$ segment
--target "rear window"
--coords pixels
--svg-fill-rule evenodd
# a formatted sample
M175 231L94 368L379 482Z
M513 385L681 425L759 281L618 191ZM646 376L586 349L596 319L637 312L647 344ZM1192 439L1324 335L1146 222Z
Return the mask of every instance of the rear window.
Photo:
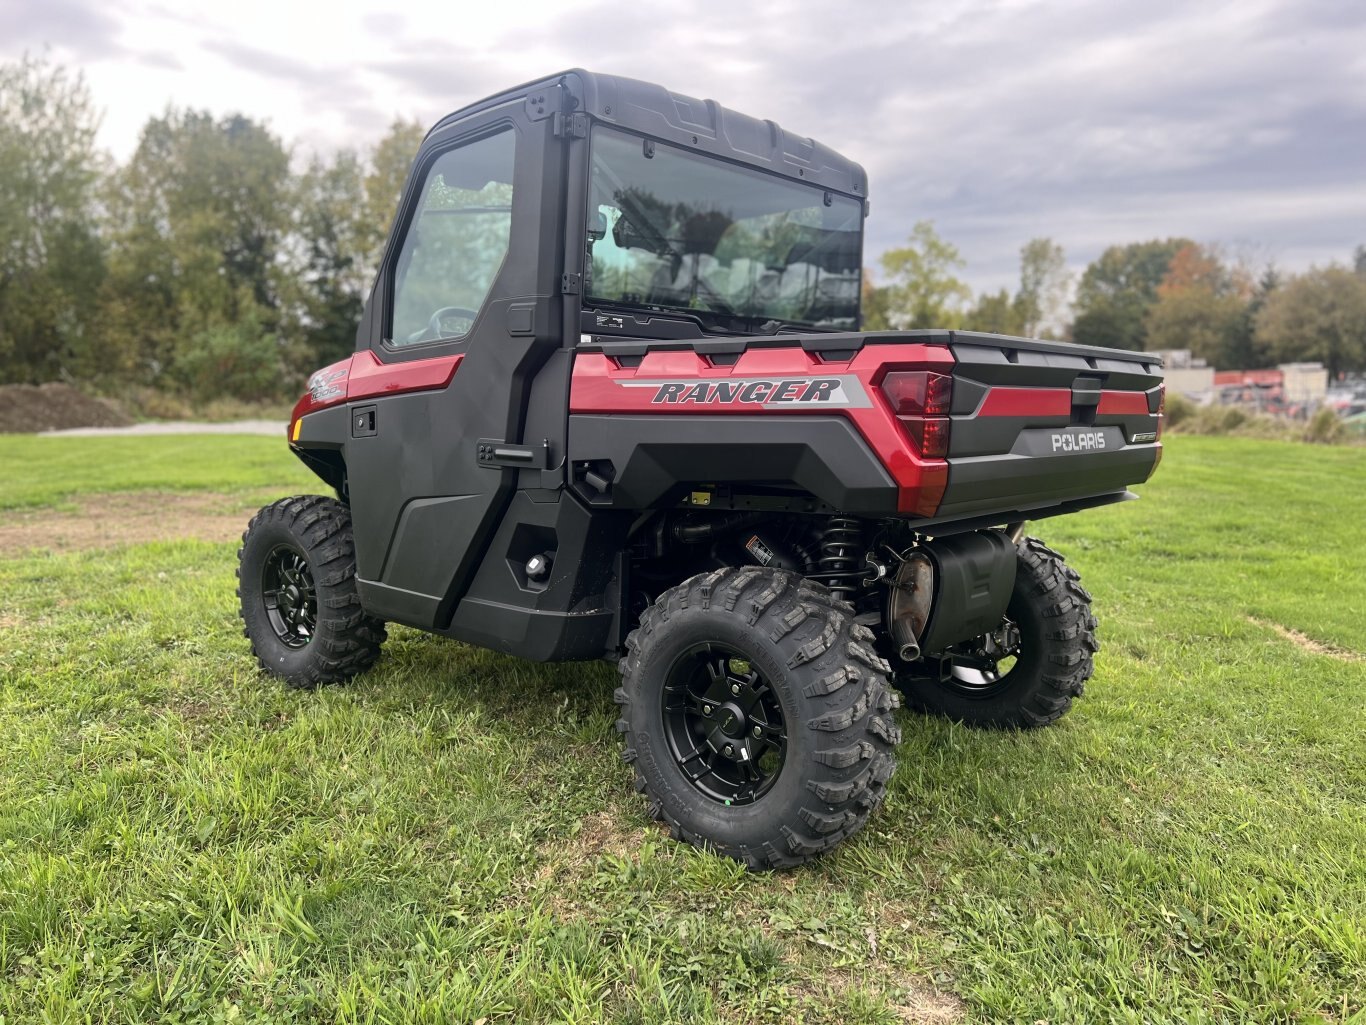
M861 200L611 129L594 128L587 243L591 256L591 276L586 293L600 303L678 310L755 321L850 329L858 325L863 209Z

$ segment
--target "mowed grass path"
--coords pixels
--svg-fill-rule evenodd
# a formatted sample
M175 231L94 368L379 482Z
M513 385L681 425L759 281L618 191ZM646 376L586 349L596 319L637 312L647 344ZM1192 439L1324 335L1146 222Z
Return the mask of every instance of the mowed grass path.
M0 1018L6 1025L42 1021L594 1022L1361 1021L1366 983L1366 451L1178 436L1141 502L1036 524L1033 531L1068 555L1096 597L1103 647L1087 696L1058 727L1032 734L981 733L902 712L905 740L888 802L866 831L811 868L763 876L671 842L648 822L618 756L608 665L536 666L397 628L377 670L348 687L292 694L256 672L234 614L234 544L179 541L70 552L3 551L0 563ZM255 498L315 489L280 441L256 438L48 439L0 437L5 508L65 507L87 492L200 488Z

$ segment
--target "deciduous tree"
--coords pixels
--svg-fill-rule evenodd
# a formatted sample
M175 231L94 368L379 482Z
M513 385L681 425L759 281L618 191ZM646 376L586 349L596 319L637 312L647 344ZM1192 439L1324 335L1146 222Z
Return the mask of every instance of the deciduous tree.
M279 328L281 270L277 258L287 228L291 197L288 154L277 138L256 122L237 114L219 119L206 112L170 110L147 123L132 161L115 176L109 202L111 221L111 280L122 303L116 309L119 330L134 340L144 374L151 383L189 383L176 365L211 333L219 350L225 328L243 332L243 345L254 345L259 333L274 336ZM226 368L220 391L230 394L255 388L255 379L237 384Z
M41 59L26 57L15 63L0 65L0 381L36 382L97 372L100 350L95 338L98 325L97 297L104 272L104 257L97 230L97 185L103 162L94 145L98 120L83 79Z
M1268 362L1315 360L1322 361L1332 375L1345 371L1366 370L1366 279L1339 264L1315 268L1290 280L1269 295L1255 321L1255 344Z
M1007 289L1002 289L998 292L981 294L964 316L962 326L968 330L1014 335L1027 334L1018 295L1013 300Z
M1246 328L1246 310L1253 293L1250 275L1241 269L1226 267L1215 249L1192 243L1179 250L1172 259L1167 272L1157 290L1157 301L1148 308L1144 324L1147 347L1151 349L1188 349L1214 366L1228 368L1240 366L1241 334Z
M1020 288L1014 301L1020 332L1028 336L1044 337L1060 334L1070 287L1070 275L1067 270L1064 248L1047 237L1030 239L1021 249L1021 277Z
M966 264L956 247L939 236L930 221L922 220L915 225L905 247L890 250L883 254L880 261L888 283L883 287L888 325L898 329L921 328L952 328L961 325L964 304L971 298L971 289L954 274Z
M328 363L342 358L353 350L357 324L382 254L412 163L425 131L416 121L397 120L364 157L347 149L326 160L314 157L296 187L295 218L288 263L294 283L292 307L299 335L306 341L310 362Z
M871 269L864 267L861 281L861 325L863 330L880 331L891 329L887 307L887 294L885 290L877 286L875 278Z
M1111 247L1087 267L1079 285L1076 303L1077 315L1072 328L1073 339L1080 343L1120 348L1142 349L1146 347L1145 319L1149 308L1157 301L1157 289L1166 276L1172 260L1179 251L1191 244L1188 239L1174 238Z
M307 342L312 363L325 364L342 359L353 350L357 325L378 257L378 230L369 222L365 188L366 170L356 152L348 150L336 154L329 162L315 156L298 182L295 236L292 246L293 282L298 297L295 309L300 331Z
M370 152L369 165L364 184L366 200L366 221L371 227L376 247L382 246L390 231L411 166L426 132L424 126L416 120L396 119Z

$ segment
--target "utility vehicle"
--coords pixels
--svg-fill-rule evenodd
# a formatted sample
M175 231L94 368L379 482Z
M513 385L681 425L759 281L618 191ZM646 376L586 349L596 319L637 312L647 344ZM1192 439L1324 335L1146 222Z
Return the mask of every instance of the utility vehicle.
M859 331L862 237L869 193L863 168L817 142L728 109L643 82L573 70L504 92L441 119L419 148L350 358L314 373L287 429L290 448L336 495L278 500L252 518L239 555L241 617L260 665L298 688L344 680L372 665L392 621L532 660L615 660L621 672L619 728L637 789L676 836L763 869L798 864L856 832L883 800L894 768L899 692L916 707L974 724L1027 728L1055 721L1083 691L1097 646L1090 597L1059 555L1025 534L1024 522L1123 501L1158 465L1164 389L1154 355L949 330Z

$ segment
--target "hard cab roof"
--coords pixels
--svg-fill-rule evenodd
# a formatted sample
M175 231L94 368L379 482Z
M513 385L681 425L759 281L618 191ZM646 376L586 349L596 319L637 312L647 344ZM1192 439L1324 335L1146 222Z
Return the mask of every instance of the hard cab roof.
M738 162L858 198L867 197L867 180L863 167L815 140L788 132L772 121L756 119L715 102L673 92L653 83L572 69L509 89L447 115L431 131L435 132L482 111L562 85L567 92L568 113L585 113L598 121L713 156Z

